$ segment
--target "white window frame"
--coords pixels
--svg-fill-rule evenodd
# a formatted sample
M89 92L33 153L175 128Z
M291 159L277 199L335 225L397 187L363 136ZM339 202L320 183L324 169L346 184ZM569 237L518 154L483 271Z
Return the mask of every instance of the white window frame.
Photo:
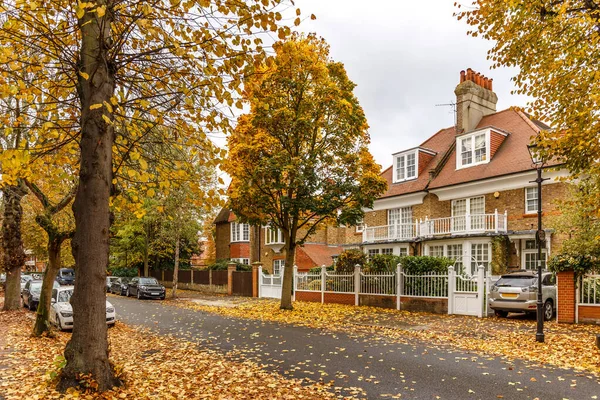
M381 245L373 247L371 246L365 247L364 252L369 257L369 250L376 250L377 252L373 254L383 254L383 249L392 249L392 254L397 256L408 255L409 253L409 246L407 245L387 244L389 245Z
M538 252L537 248L527 249L527 242L531 241L535 242L535 239L522 239L521 258L521 269L532 270L537 270L537 252ZM544 270L547 269L548 254L548 250L546 247L542 247L542 254L543 264L542 266ZM535 259L535 263L533 268L528 269L526 264L527 255L533 255Z
M539 208L539 200L538 187L536 186L531 186L533 187L528 187L524 188L525 194L525 214L534 214L538 212ZM533 210L529 208L529 200L534 200L535 199L537 208L533 209ZM535 190L535 197L531 198L529 197L529 193L528 193L531 189Z
M469 274L474 277L477 273L476 269L478 265L476 260L474 258L473 253L473 249L478 245L483 245L487 250L487 260L482 262L487 263L486 268L491 264L492 260L492 256L491 242L485 241L487 242L477 241L472 241L469 246L469 250L468 257L470 262L466 265L469 270Z
M418 176L419 150L412 150L401 153L395 154L393 160L393 183L397 183L416 179ZM408 176L409 167L407 162L409 154L414 156L414 173L412 176ZM403 174L402 178L398 175L398 163L402 160L403 166L402 165Z
M230 242L248 242L250 239L250 233L249 224L240 223L234 222L230 222Z
M280 259L276 260L273 260L273 275L281 275L285 266L285 259Z
M491 132L489 129L484 131L477 131L466 135L462 135L456 138L455 155L456 153L456 170L489 163L491 154L491 139L490 141ZM485 142L485 159L480 161L475 161L476 159L475 138L481 136L483 134ZM469 141L470 143L471 163L463 163L462 156L462 145L463 141Z
M282 233L281 229L267 226L266 228L265 226L265 245L280 244L284 244L283 234Z
M250 265L250 259L248 258L230 258L231 261L237 262L241 264L248 265Z
M364 230L364 220L361 218L359 222L358 221L355 227L356 231L356 233L362 233Z

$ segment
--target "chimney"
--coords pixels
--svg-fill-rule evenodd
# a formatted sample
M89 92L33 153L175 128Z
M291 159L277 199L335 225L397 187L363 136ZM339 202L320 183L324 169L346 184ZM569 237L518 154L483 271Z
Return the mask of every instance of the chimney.
M457 135L474 130L479 123L482 117L496 112L497 95L493 91L492 87L493 79L490 79L481 74L469 69L460 72L460 81L455 90L457 107L456 124Z

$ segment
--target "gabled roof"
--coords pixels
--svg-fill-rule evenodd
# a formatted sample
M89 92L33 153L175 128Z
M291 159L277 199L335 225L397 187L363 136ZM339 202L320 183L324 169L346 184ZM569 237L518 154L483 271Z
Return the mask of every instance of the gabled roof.
M388 189L380 198L392 197L416 192L511 174L533 170L532 162L527 147L533 137L538 134L540 130L549 128L540 121L534 120L524 113L512 108L494 113L482 118L475 130L487 128L508 134L492 158L489 163L456 170L456 132L454 127L442 129L422 143L420 147L431 149L437 153L415 180L393 183L393 166L383 171L382 175L388 183ZM554 161L553 165L559 164Z
M223 208L222 208L217 216L214 221L214 224L230 222L229 221L230 214L233 214L230 210L225 207Z

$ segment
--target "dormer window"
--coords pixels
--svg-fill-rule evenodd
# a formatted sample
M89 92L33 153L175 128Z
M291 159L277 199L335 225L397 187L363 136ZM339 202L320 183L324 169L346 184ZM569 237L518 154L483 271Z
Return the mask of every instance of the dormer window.
M483 132L477 132L467 135L461 136L457 138L457 169L488 163L490 158L490 131L488 130Z
M394 182L401 182L407 180L415 179L417 176L417 151L413 150L413 151L397 154L394 157Z

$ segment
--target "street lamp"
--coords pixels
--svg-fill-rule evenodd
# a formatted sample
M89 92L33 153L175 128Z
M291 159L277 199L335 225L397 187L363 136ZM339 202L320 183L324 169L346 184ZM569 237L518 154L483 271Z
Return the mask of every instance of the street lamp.
M538 152L536 143L527 145L532 161L536 168L537 172L537 179L534 181L530 181L530 183L537 183L537 202L538 228L536 234L537 258L538 281L537 300L537 324L536 341L542 343L544 342L545 338L543 330L544 320L542 297L542 246L545 240L545 233L542 228L542 182L549 179L549 178L542 179L542 170L545 162Z

